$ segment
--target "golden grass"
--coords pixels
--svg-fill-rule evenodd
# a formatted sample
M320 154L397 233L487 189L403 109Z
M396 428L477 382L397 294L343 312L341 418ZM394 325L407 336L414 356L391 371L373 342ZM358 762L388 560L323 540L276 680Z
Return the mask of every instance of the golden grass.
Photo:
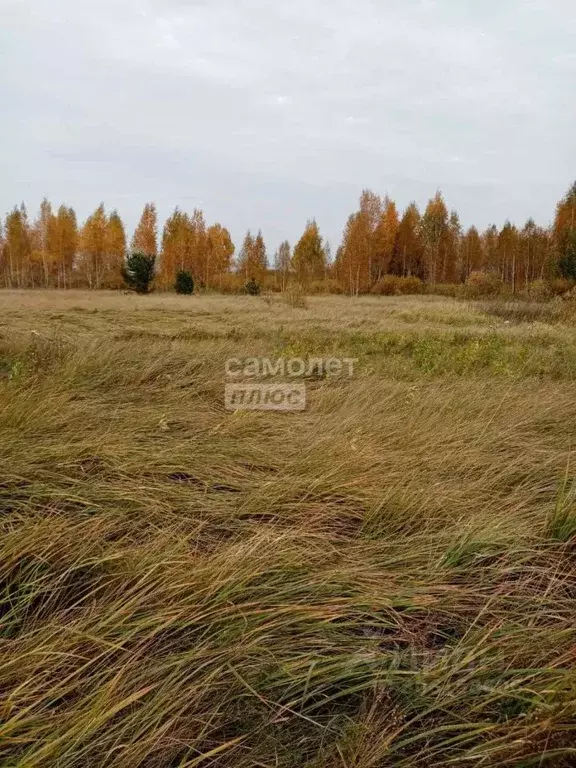
M510 322L473 305L435 297L375 298L312 297L306 309L250 297L147 297L82 293L1 292L0 297L0 765L12 768L175 766L350 768L428 766L574 766L576 706L576 594L573 465L575 354L573 329L562 322ZM340 354L360 359L354 379L311 379L306 413L226 413L222 402L227 357Z

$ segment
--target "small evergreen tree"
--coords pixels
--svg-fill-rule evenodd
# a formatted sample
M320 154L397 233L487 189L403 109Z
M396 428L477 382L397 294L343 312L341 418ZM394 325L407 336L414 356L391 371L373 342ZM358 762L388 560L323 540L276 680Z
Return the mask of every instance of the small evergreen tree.
M127 257L125 265L121 271L122 277L128 287L132 290L139 294L146 294L150 292L152 283L155 275L155 256L146 254L139 252L134 252Z
M258 296L261 291L261 287L252 276L245 285L245 292L249 295L254 296Z
M175 288L176 293L184 295L192 295L194 291L194 280L190 272L183 270L179 270L176 275Z

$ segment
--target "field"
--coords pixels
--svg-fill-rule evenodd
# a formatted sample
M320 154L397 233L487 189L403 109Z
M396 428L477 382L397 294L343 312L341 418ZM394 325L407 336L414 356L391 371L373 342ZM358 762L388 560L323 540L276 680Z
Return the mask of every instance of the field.
M216 768L405 768L409 766L574 766L576 762L576 517L574 475L576 325L561 305L460 301L430 296L378 298L315 297L294 308L280 297L128 296L113 293L2 291L0 299L0 764L4 768L167 768L205 766ZM309 407L304 413L228 412L224 409L225 361L230 358L348 357L358 359L354 377L307 377Z

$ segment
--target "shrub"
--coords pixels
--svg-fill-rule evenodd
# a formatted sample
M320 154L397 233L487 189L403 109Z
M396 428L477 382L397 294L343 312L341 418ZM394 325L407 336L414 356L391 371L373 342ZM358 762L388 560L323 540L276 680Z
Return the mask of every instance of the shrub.
M175 289L176 293L184 295L192 295L194 292L194 280L190 272L183 270L179 270L177 273L175 283Z
M542 300L550 298L553 294L549 284L545 281L541 279L536 279L528 287L528 294L531 300Z
M562 277L569 280L576 280L576 228L572 228L569 232L565 243L563 247L563 252L558 265Z
M310 295L318 295L327 294L342 295L346 291L337 279L331 278L314 279L305 285L305 292ZM286 291L290 290L295 284L293 283L289 283L286 289ZM300 285L298 289L304 291L304 287Z
M326 281L320 279L318 280L313 280L308 286L308 292L313 295L323 294L327 292L326 287Z
M234 273L228 273L220 276L216 285L214 289L221 293L238 295L244 292L244 283L241 275Z
M375 295L385 296L400 295L399 284L399 277L392 275L385 275L372 286L371 293Z
M125 265L121 271L122 278L130 290L132 290L139 294L146 294L150 292L155 272L155 257L141 252L134 252L127 257Z
M338 295L342 295L345 293L345 289L342 285L337 279L333 278L329 278L324 281L324 285L325 293L329 294Z
M470 298L490 296L494 296L500 293L503 285L499 276L491 272L473 271L469 276L466 282L466 293Z
M574 286L574 283L567 279L563 278L558 278L550 281L548 284L550 291L553 296L561 296L565 294L569 293Z
M261 290L270 293L279 293L282 291L282 287L276 275L272 273L266 273L261 280Z
M407 295L415 295L423 293L424 289L424 284L418 277L414 276L405 277L399 278L399 289L402 294Z
M283 295L283 301L288 307L299 309L308 309L308 303L304 292L301 286L297 285L291 285Z
M261 292L261 287L252 276L247 282L244 287L245 293L251 296L259 296Z
M423 293L424 289L424 285L420 279L414 276L405 277L401 277L393 275L385 275L371 288L371 293L375 295L411 295Z
M424 287L425 292L429 294L451 298L457 298L462 296L464 286L458 284L448 283L439 283L441 284L436 284L425 286Z

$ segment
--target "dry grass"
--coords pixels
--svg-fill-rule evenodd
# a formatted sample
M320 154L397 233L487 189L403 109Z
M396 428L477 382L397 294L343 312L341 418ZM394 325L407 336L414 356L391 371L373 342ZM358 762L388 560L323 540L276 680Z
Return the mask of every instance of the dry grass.
M536 322L547 323L554 323L560 321L565 313L566 303L559 299L555 301L525 301L519 300L511 301L497 299L480 303L480 308L488 314L515 323L532 323Z
M293 309L308 309L308 301L305 293L299 286L291 286L286 292L282 294L282 300L287 306Z
M309 297L307 311L247 297L128 297L109 294L4 292L0 294L0 529L0 765L12 768L71 767L374 768L421 766L571 766L575 764L576 678L576 580L573 466L575 352L570 325L506 322L451 299ZM359 358L356 378L309 380L309 409L299 414L228 413L223 410L224 362L228 357L339 354Z

